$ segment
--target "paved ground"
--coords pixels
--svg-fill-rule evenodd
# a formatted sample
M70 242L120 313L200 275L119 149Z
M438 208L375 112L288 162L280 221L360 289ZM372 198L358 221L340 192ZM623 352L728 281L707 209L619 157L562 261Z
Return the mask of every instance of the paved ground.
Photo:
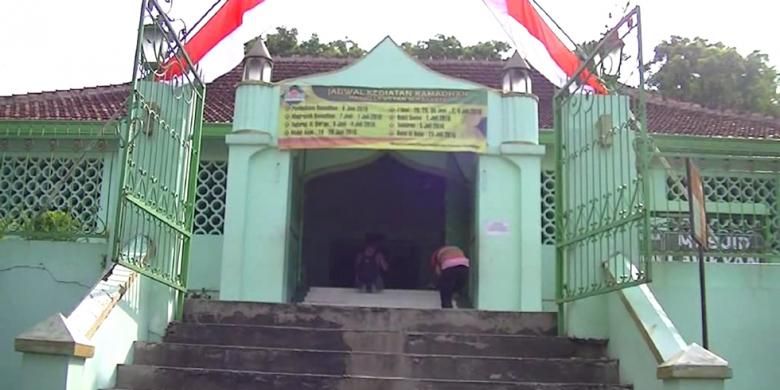
M317 305L346 306L396 308L431 309L440 308L440 299L437 291L433 290L385 290L379 293L361 293L354 289L344 288L334 288L312 287L306 297L303 303Z

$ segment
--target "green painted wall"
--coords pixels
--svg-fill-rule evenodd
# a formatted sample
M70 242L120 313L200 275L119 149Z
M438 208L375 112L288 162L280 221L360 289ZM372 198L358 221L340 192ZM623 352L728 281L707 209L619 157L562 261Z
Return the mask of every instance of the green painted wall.
M206 293L215 298L218 296L222 263L223 234L196 234L191 238L190 265L188 276L188 289L196 290L207 289ZM228 150L223 136L204 139L202 143L201 160L206 161L225 162L228 158ZM206 193L206 189L201 190Z
M253 146L246 146L241 155L236 148L232 149L229 163L227 205L220 288L220 300L253 300L265 302L286 302L288 291L286 280L287 270L285 262L287 251L288 213L291 162L290 153L271 149L258 150Z
M542 245L542 309L546 312L557 312L558 309L556 304L555 287L555 247L552 245Z
M82 390L96 390L110 388L115 385L117 364L132 363L132 345L136 340L151 341L160 341L169 322L174 318L174 291L150 279L142 277L136 280L119 303L111 312L91 340L95 347L95 356L84 361L82 371L74 379L80 383L72 388Z
M518 167L511 161L500 156L482 155L479 158L477 192L478 218L477 222L479 249L478 259L479 263L479 292L476 304L479 309L494 310L520 310L522 303L521 293L510 286L520 286L522 269L520 254L523 248L517 234L523 221L521 217L522 206L520 201L522 189L520 181L508 179L519 175ZM506 226L507 232L488 232L488 225L501 224ZM542 280L537 278L540 285Z
M649 348L643 339L635 323L626 309L619 294L616 292L608 294L582 299L566 305L565 315L567 334L572 337L605 339L609 340L608 351L610 357L619 359L620 377L622 383L634 385L634 389L649 390L663 390L663 383L656 378L656 370L657 364Z
M707 264L710 349L730 363L734 377L726 382L726 390L775 390L780 382L780 375L776 368L776 356L780 346L780 340L776 335L776 326L780 321L780 312L774 308L780 299L780 265L772 264L750 265L722 264ZM631 383L638 389L661 389L662 383L655 378L656 362L616 292L583 300L567 305L566 317L569 335L580 337L609 338L609 355L620 359L621 377L624 382ZM687 343L701 343L697 263L673 262L657 262L653 264L654 280L650 287L664 309Z
M220 235L194 235L191 241L190 264L188 279L188 289L191 291L200 291L203 289L215 298L218 296L222 263L222 255L224 236Z
M431 71L423 65L410 57L391 39L387 37L375 47L362 59L338 71L295 79L303 84L316 85L349 86L359 86L381 88L394 87L461 89L484 89L482 85L450 77Z
M734 378L726 382L726 390L776 390L780 385L780 372L777 368L777 355L780 350L780 339L777 335L777 327L780 322L780 311L776 308L780 299L780 265L774 264L751 265L715 264L706 264L710 350L729 361L734 373ZM654 263L654 280L651 286L663 307L687 342L701 343L698 274L698 263L670 262Z
M0 389L16 389L19 385L22 354L14 351L14 337L41 321L58 312L69 313L87 293L102 273L101 263L107 251L106 244L92 244L68 242L31 241L12 239L0 240Z
M622 302L619 293L612 293L602 297L594 298L601 301L606 307L607 315L607 323L606 327L609 331L609 338L608 351L609 355L620 359L620 375L622 383L633 384L635 389L650 390L664 390L664 383L656 377L657 362L650 349L645 342L637 326Z
M65 356L36 354L34 355L26 355L22 358L23 362L21 368L17 374L20 378L24 378L23 382L7 389L31 390L79 388L80 384L75 376L70 373L80 373L83 369L83 360Z

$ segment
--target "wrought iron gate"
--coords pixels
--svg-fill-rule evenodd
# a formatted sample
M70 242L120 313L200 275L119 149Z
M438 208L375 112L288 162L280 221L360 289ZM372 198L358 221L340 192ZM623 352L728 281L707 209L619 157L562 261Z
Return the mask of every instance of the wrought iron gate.
M554 97L556 149L556 258L557 300L562 309L563 303L647 282L651 276L649 228L650 212L648 205L650 144L647 132L644 95L644 72L642 55L640 12L638 7L631 11L585 55L582 67ZM590 94L586 87L590 77L598 77L610 92L605 95Z
M182 42L169 17L156 0L142 0L137 47L126 122L121 131L120 143L120 190L113 237L112 260L179 291L179 303L186 291L188 263L193 222L195 192L201 139L201 130L205 87L196 70L184 52ZM166 81L162 76L175 56L182 69L182 75ZM142 258L132 254L147 251L140 246L150 243L151 251Z

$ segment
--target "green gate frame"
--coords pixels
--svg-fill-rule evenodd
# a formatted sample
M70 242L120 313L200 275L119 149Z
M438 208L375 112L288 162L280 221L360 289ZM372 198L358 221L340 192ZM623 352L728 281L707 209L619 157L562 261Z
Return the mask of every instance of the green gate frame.
M126 120L121 128L120 153L119 195L116 210L112 244L112 260L177 291L176 316L180 317L186 292L190 245L194 214L194 204L200 153L205 86L193 64L183 49L183 45L168 16L156 0L141 0L141 6L131 88ZM161 78L171 60L182 67L182 75L170 81ZM145 245L152 247L150 256L133 256L146 251ZM160 37L154 41L145 41L149 37Z
M646 123L644 66L642 57L641 14L638 6L625 15L584 58L583 62L575 74L554 96L554 106L556 173L555 212L556 224L556 300L559 312L559 332L565 332L564 309L566 303L651 281L651 250L650 233L651 211L649 205L651 144ZM585 91L585 84L596 76L609 90L608 95L595 95ZM636 66L625 65L628 60L626 38L630 35L636 35L634 59ZM605 268L610 268L616 277L606 276ZM630 70L629 76L636 79L626 80L626 70Z

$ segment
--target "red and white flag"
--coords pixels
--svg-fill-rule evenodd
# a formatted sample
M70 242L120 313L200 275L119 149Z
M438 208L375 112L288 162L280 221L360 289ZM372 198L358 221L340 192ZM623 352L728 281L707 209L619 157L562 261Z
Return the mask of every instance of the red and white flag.
M507 29L519 53L537 70L546 78L556 86L563 87L574 75L582 63L579 57L566 46L544 20L530 2L530 0L485 0L486 4L492 9L502 25ZM586 70L581 73L582 82L594 92L602 94L606 93L606 87L593 75Z
M193 64L197 63L222 40L243 24L243 17L245 13L262 3L265 0L227 0L209 20L189 39L184 44L184 49ZM173 57L167 61L163 68L165 71L161 78L167 80L180 76L182 73L184 60L177 57Z

